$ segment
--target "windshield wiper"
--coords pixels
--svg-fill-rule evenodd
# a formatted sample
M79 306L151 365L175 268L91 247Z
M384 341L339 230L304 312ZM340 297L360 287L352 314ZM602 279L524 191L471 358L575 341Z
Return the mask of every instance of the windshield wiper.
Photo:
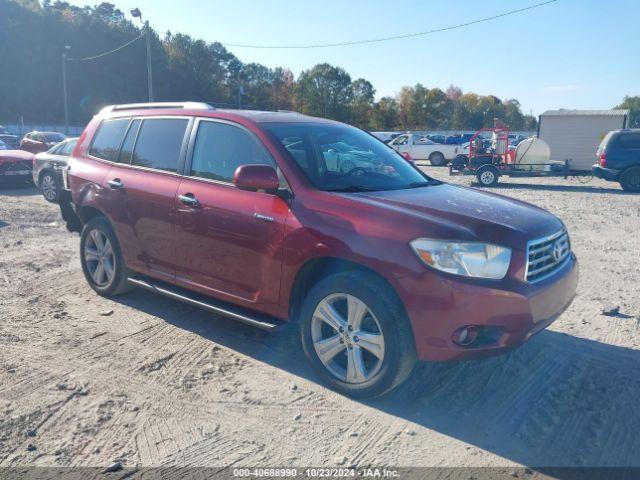
M409 189L410 188L417 188L436 185L441 183L439 181L435 180L430 180L426 181L421 181L413 182L407 185L405 188Z
M368 192L377 190L377 188L366 187L359 185L348 185L350 186L342 187L338 188L326 189L326 191L337 192Z

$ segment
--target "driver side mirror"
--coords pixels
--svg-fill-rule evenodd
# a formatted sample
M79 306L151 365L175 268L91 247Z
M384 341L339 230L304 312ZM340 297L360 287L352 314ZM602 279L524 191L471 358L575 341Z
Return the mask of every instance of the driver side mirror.
M272 192L277 190L279 186L279 179L276 171L271 165L257 164L243 165L237 168L234 174L233 181L238 188L246 190L263 190Z

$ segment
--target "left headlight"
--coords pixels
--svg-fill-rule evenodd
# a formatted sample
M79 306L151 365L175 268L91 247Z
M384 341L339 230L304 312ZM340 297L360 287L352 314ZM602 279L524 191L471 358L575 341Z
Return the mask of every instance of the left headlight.
M511 249L493 244L474 242L459 242L419 238L410 243L414 251L422 262L436 269L453 274L479 278L500 279L504 278L510 265L511 255Z

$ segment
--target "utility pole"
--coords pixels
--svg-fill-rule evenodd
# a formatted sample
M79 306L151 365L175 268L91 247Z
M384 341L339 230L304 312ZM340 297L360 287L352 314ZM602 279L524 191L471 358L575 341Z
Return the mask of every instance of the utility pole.
M149 20L145 21L146 38L147 60L148 82L148 101L153 103L153 82L152 77L151 54L150 33Z
M68 101L67 74L67 60L68 52L71 47L67 45L64 50L62 54L62 69L63 91L64 114L65 130L65 134L69 135L68 134L69 126Z
M152 65L151 67L151 32L148 20L143 22L141 12L138 8L134 8L129 11L134 18L138 18L143 24L145 29L147 58L148 87L148 101L153 102L154 95L153 94Z

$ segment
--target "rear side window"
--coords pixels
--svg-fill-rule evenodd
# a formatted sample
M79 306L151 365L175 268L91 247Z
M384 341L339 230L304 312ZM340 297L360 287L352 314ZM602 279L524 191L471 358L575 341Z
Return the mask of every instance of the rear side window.
M191 174L193 176L227 182L232 182L234 173L239 166L250 164L265 164L274 166L274 163L261 144L253 135L241 128L223 123L204 121L199 124L194 149Z
M104 120L100 126L98 131L95 136L90 151L90 155L99 158L110 161L116 161L121 143L130 122L130 118L121 118L123 119Z
M185 133L188 123L188 119L145 119L140 127L135 145L132 164L170 172L176 172L178 167L179 159Z
M615 139L614 145L616 148L627 149L640 149L640 133L622 133Z

